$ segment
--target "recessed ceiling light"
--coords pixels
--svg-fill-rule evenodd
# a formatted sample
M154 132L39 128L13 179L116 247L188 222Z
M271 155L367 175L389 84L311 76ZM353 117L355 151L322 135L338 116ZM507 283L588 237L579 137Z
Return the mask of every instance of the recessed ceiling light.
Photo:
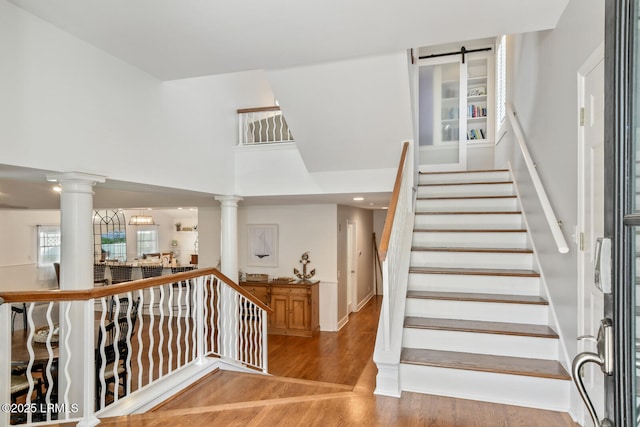
M365 199L362 197L354 197L353 200L356 201L362 201Z
M60 193L62 190L63 189L59 186L55 186L53 187L53 191L54 191L58 193Z
M388 210L388 207L386 206L385 206L380 209L387 210Z
M179 210L180 210L184 209L181 207L176 208Z

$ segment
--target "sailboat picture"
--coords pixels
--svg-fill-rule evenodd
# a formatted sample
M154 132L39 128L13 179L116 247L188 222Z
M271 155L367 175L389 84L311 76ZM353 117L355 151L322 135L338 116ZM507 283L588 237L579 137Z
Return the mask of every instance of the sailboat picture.
M248 266L278 266L278 224L259 224L257 225L248 225Z

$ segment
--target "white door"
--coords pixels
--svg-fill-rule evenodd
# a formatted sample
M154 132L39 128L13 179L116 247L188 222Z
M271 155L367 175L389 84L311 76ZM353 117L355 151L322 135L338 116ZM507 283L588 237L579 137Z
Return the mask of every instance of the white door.
M419 91L418 116L419 126L419 159L420 169L424 171L451 170L466 170L466 92L466 65L461 63L461 58L458 56L432 59L421 61L419 69L419 79L418 83Z
M581 201L581 252L579 258L580 277L579 294L580 301L579 310L579 337L578 352L589 351L597 353L595 342L593 338L597 336L600 321L604 316L604 295L594 284L594 251L596 239L604 236L604 60L596 54L582 69L581 87L581 101L584 108L580 160L582 194ZM584 366L583 379L585 386L599 416L604 415L604 375L596 364L591 363ZM593 425L589 415L584 415L585 426Z
M347 226L347 314L356 311L357 307L357 268L356 245L356 223L348 223Z

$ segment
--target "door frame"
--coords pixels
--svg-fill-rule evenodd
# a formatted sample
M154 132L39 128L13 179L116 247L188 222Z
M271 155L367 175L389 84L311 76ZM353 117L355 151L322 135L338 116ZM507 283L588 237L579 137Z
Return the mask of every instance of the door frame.
M636 131L631 127L634 123L632 116L633 90L633 57L634 37L637 27L635 0L617 0L605 2L605 76L611 76L605 80L605 166L605 187L607 191L605 197L605 237L612 237L612 294L605 295L605 317L612 319L614 344L614 374L605 378L605 416L613 420L616 425L635 425L635 399L629 398L635 395L634 385L635 369L635 348L633 307L635 312L634 290L625 284L635 282L630 257L632 253L631 225L640 225L640 217L627 216L631 213L630 187L627 183L635 159L632 135Z
M585 181L586 176L585 159L586 155L585 148L585 127L581 123L583 119L581 111L584 111L586 101L584 97L586 88L585 86L586 76L604 61L605 49L603 41L593 52L578 71L577 88L577 105L578 149L577 178L578 188L578 211L576 242L579 249L577 256L577 293L578 297L577 318L578 336L585 337L586 332L584 305L584 299L587 286L593 286L591 278L585 277L584 273L586 265L589 261L586 256L587 251L583 248L586 223L586 213L585 200L587 187ZM594 349L595 345L587 343L586 339L578 340L578 353ZM583 424L588 416L586 407L582 406L579 421Z
M358 280L357 277L358 273L357 240L357 222L349 220L347 223L347 299L347 314L357 311L358 302L357 297Z

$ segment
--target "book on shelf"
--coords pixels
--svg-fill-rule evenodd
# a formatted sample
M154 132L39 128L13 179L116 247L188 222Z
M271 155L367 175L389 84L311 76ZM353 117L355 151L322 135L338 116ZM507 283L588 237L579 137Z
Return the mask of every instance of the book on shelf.
M486 134L484 130L480 128L481 129L472 129L468 131L467 139L470 140L477 140L486 139Z
M486 117L487 115L487 108L484 106L480 106L472 104L468 106L467 117L470 118L475 118Z

